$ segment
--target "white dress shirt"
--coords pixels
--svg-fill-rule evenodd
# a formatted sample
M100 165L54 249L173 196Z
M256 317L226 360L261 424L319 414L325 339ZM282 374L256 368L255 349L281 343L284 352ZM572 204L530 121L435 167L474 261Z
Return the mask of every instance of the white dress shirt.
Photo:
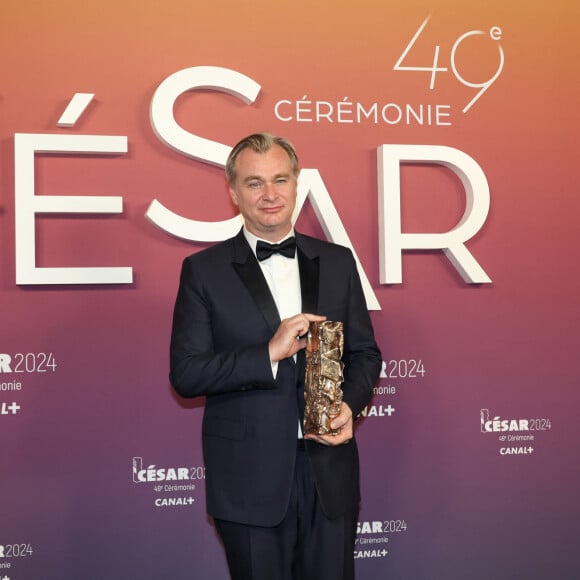
M292 259L277 253L262 261L258 261L276 305L281 321L300 313L302 308L299 269L297 256ZM257 237L244 227L243 233L255 255L258 241L270 242ZM273 376L277 376L278 361L271 361ZM295 236L292 228L288 234L274 243L280 243L290 237ZM302 437L301 425L298 426L298 437ZM296 354L293 359L296 360Z
M301 312L301 293L298 260L286 257L276 253L267 259L258 262L263 272L279 313L281 320L291 317ZM256 245L259 240L270 243L255 236L244 228L243 232L252 250L256 255ZM280 243L295 234L292 229L288 234L276 243Z

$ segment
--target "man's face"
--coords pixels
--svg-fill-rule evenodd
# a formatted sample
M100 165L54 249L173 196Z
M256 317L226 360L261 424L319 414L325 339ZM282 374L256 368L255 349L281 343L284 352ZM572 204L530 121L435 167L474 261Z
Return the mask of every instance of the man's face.
M296 189L297 181L293 173L290 160L285 150L276 144L265 153L258 153L249 148L242 150L235 161L236 179L229 189L233 201L238 207L245 220L246 228L255 235L272 242L276 242L289 232L292 226L291 219L296 201Z

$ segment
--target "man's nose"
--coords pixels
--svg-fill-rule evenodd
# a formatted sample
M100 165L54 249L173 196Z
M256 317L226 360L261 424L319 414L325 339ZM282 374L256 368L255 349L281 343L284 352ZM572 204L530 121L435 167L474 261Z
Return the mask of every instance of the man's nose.
M276 196L276 190L274 184L270 183L265 183L263 189L262 197L265 199L269 200L273 200Z

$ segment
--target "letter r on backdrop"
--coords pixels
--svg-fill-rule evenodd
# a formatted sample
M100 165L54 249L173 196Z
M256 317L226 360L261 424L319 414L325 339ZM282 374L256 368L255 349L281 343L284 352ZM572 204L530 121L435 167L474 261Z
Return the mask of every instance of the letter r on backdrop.
M444 146L416 145L382 145L377 149L378 163L380 280L382 284L402 284L402 250L426 250L441 249L466 283L491 283L491 279L467 249L464 243L475 235L485 223L490 207L490 194L488 182L482 169L472 157L457 149ZM415 163L443 165L454 172L460 179L464 187L466 195L466 206L464 214L458 224L448 232L440 233L403 233L401 225L401 198L400 167L401 163Z

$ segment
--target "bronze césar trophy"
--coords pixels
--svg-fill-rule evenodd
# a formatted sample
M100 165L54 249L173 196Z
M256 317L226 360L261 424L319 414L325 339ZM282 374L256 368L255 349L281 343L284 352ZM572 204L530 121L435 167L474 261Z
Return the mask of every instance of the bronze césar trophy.
M343 322L323 321L325 322L310 322L306 350L305 400L304 421L304 433L321 435L332 434L337 434L339 430L333 430L330 426L332 419L339 414L343 395L341 385L344 380L343 373L344 365L341 359L343 354L344 346Z

